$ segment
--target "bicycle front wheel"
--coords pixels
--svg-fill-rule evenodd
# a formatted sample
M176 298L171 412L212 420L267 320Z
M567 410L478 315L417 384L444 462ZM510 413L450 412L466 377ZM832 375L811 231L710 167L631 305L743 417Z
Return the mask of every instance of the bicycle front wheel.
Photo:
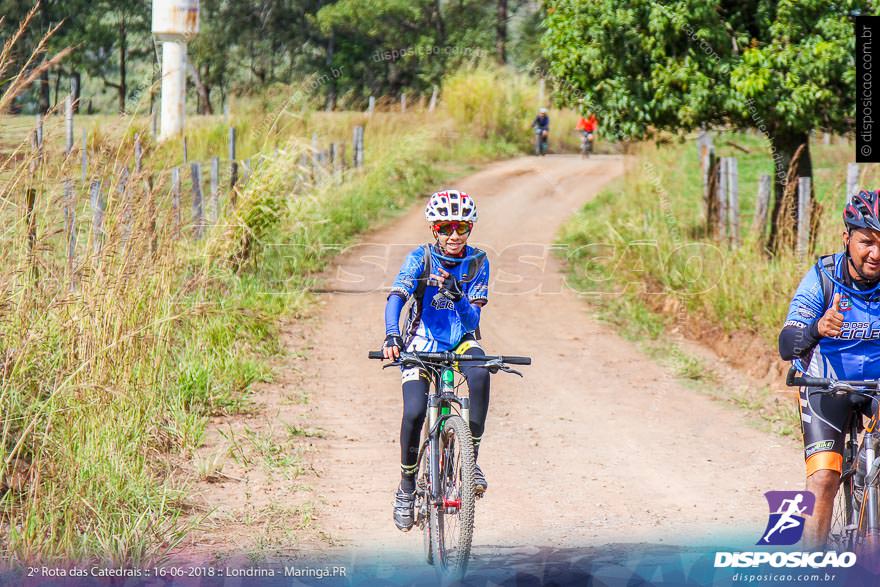
M439 476L437 480L440 503L432 505L430 509L430 534L434 565L440 575L453 580L461 579L464 575L469 561L473 532L475 504L474 481L473 477L475 464L472 437L468 426L460 416L450 416L444 423L443 429L439 434Z
M861 501L855 498L856 488L853 482L854 477L852 469L842 476L839 489L834 501L827 543L828 548L840 552L849 552L854 550L858 528L858 519L854 516L854 512L858 513Z
M430 468L429 455L429 451L425 451L423 456L420 477L418 484L418 488L420 492L420 498L417 503L419 515L419 524L423 537L423 543L426 563L430 565L434 564L432 545L432 534L433 522L429 510L435 509L430 504L430 493L429 474ZM427 431L427 420L426 418L425 428Z

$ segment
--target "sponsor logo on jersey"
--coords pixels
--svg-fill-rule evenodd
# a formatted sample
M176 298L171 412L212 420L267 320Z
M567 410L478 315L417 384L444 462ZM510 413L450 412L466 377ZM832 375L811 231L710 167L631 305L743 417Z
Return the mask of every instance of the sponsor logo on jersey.
M845 312L852 309L852 303L849 295L843 294L840 299L839 308L841 312Z
M862 340L876 340L880 339L880 324L865 322L850 322L844 321L841 327L841 333L838 338L845 340L861 339Z
M451 300L447 298L442 294L438 292L432 299L431 306L438 310L450 310L454 309L454 304Z
M799 306L797 309L797 314L803 317L811 320L816 318L816 313L811 309L807 307L803 306Z

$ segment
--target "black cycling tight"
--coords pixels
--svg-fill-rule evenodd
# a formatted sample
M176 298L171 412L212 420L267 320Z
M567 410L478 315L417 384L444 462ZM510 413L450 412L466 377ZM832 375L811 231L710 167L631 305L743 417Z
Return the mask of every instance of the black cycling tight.
M412 476L418 457L420 435L427 409L427 396L430 384L427 373L421 372L419 378L406 381L402 385L404 405L400 436L402 469L405 479ZM470 400L470 429L477 448L484 431L490 396L490 376L487 369L475 366L462 366L461 371L467 381ZM468 350L468 354L485 355L484 351L475 345Z

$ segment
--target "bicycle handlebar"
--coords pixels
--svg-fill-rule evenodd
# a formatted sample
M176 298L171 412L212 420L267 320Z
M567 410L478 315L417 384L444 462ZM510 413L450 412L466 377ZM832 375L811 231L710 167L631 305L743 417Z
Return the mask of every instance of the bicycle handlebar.
M830 390L848 390L857 391L853 388L862 387L874 388L872 391L879 391L880 381L838 381L827 378L820 378L803 375L796 378L797 369L792 366L789 371L786 378L786 385L792 387L813 387L824 388ZM864 392L865 390L857 390Z
M402 352L400 355L402 360L408 357L423 360L441 362L468 361L489 361L496 360L504 363L518 365L531 365L531 358L523 356L502 356L457 354L450 351L438 352L427 352L415 351L413 352ZM383 351L371 351L367 354L369 359L384 359Z

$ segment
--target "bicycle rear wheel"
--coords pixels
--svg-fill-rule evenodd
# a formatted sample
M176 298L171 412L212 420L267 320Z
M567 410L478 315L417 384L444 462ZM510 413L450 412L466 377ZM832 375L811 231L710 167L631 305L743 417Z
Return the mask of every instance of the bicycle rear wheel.
M445 422L439 437L439 492L441 503L430 506L430 533L434 564L440 576L457 581L464 576L469 561L473 532L475 506L473 441L468 426L460 416L451 416Z

